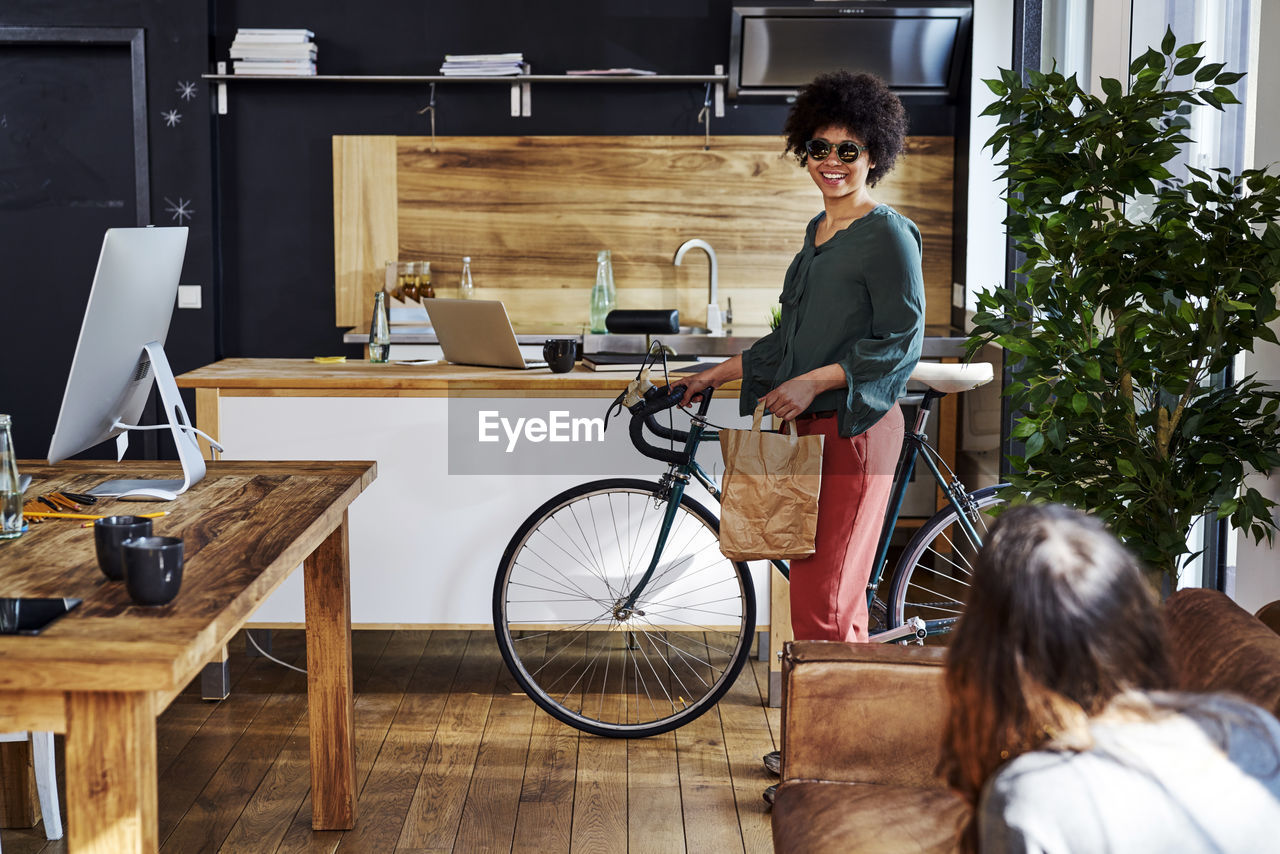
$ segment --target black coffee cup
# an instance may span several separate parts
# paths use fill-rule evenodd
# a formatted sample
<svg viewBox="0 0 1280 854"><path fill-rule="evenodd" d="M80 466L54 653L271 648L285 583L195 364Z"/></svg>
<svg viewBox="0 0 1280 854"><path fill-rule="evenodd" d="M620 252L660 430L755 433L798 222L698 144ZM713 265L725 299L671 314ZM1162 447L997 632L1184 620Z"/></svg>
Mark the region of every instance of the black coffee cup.
<svg viewBox="0 0 1280 854"><path fill-rule="evenodd" d="M184 554L184 543L179 537L144 536L125 541L121 547L126 588L132 600L139 605L153 606L166 605L176 596L181 586Z"/></svg>
<svg viewBox="0 0 1280 854"><path fill-rule="evenodd" d="M574 338L559 338L546 340L543 347L543 356L552 371L558 373L564 373L572 370L577 357L578 341Z"/></svg>
<svg viewBox="0 0 1280 854"><path fill-rule="evenodd" d="M125 541L134 538L151 536L153 529L151 519L135 516L108 516L94 521L94 535L97 558L100 569L109 580L118 581L123 579L121 544Z"/></svg>

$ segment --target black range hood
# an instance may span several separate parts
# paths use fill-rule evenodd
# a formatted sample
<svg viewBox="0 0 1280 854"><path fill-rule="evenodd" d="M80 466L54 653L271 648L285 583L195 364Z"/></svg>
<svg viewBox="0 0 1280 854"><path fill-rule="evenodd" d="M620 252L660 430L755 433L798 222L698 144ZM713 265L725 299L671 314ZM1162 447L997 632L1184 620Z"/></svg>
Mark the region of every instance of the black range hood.
<svg viewBox="0 0 1280 854"><path fill-rule="evenodd" d="M733 6L728 90L731 98L788 98L820 72L842 69L870 72L882 78L900 97L927 96L953 101L958 95L971 37L972 0L866 0L857 3L822 0L785 4L785 0L765 6Z"/></svg>

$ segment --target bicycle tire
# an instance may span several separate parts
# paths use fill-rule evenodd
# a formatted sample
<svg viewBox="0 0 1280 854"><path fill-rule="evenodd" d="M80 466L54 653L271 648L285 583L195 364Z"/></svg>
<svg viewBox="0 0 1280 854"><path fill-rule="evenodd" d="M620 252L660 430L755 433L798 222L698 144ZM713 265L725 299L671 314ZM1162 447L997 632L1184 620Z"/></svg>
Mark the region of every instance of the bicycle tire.
<svg viewBox="0 0 1280 854"><path fill-rule="evenodd" d="M493 610L495 632L502 657L516 681L537 705L567 725L600 736L634 738L665 733L704 714L727 692L749 656L755 629L755 593L747 564L729 560L718 552L718 519L695 500L683 494L659 566L631 615L618 616L617 607L649 565L667 501L654 498L659 485L645 480L618 478L580 484L548 500L525 520L507 546L495 580Z"/></svg>
<svg viewBox="0 0 1280 854"><path fill-rule="evenodd" d="M969 589L968 579L972 576L973 562L993 519L992 510L1007 503L996 494L1004 485L983 488L967 494L963 503L969 508L968 515L979 537L978 543L955 535L964 531L957 523L959 517L954 507L949 505L935 514L918 530L905 547L893 574L888 613L890 628L901 626L909 618L915 616L924 619L931 639L949 633L963 612Z"/></svg>

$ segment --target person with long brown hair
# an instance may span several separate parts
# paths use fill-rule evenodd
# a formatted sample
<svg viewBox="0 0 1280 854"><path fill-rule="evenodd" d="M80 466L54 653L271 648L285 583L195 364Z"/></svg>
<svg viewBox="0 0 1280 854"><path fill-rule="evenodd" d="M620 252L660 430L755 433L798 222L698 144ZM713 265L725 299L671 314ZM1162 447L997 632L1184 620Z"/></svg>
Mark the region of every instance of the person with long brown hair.
<svg viewBox="0 0 1280 854"><path fill-rule="evenodd" d="M1263 710L1227 694L1195 695L1176 692L1163 624L1153 595L1130 554L1091 516L1055 504L1009 508L998 520L976 563L969 601L949 647L946 680L950 706L939 769L951 787L976 808L964 847L985 852L1242 852L1263 850L1280 830L1280 722Z"/></svg>

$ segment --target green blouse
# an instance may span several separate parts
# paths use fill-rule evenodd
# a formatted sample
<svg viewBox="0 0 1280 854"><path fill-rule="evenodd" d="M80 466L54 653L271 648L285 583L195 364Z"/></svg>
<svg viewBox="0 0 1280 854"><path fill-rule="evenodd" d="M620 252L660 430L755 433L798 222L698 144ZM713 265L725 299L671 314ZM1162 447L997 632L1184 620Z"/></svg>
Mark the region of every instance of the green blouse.
<svg viewBox="0 0 1280 854"><path fill-rule="evenodd" d="M825 391L817 395L807 411L837 410L840 435L853 436L866 431L896 404L921 353L925 307L921 261L921 237L914 223L883 203L817 247L814 243L817 225L826 216L824 211L808 223L804 244L787 271L781 295L781 325L744 352L740 411L745 416L753 411L759 397L788 380L825 365L839 363L846 374L846 388Z"/></svg>

